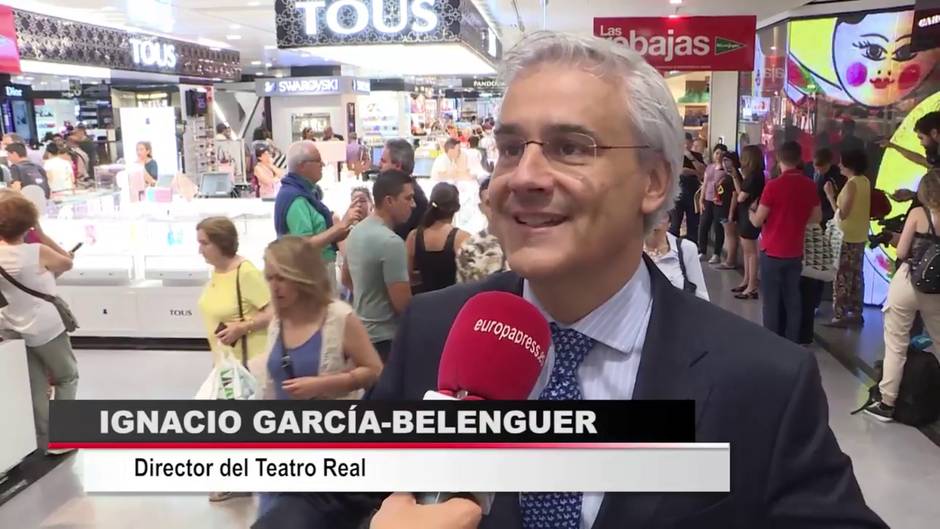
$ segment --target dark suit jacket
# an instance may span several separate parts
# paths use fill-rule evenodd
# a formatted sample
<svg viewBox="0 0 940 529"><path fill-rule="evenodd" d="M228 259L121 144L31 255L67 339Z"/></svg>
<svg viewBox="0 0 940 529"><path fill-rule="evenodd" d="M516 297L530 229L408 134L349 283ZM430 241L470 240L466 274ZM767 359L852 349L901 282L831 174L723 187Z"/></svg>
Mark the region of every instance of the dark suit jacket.
<svg viewBox="0 0 940 529"><path fill-rule="evenodd" d="M842 453L828 425L828 409L815 358L808 351L730 313L675 288L648 260L652 281L653 307L635 388L634 399L693 399L696 404L696 441L701 442L731 442L731 494L674 493L607 493L593 529L662 529L882 528L887 526L866 506L847 456ZM458 311L469 298L480 292L497 290L522 294L522 279L508 271L478 283L458 285L414 298L402 320L387 366L370 399L421 399L425 391L436 386L439 359L447 334ZM517 494L498 494L491 514L483 519L483 529L513 529L522 527Z"/></svg>

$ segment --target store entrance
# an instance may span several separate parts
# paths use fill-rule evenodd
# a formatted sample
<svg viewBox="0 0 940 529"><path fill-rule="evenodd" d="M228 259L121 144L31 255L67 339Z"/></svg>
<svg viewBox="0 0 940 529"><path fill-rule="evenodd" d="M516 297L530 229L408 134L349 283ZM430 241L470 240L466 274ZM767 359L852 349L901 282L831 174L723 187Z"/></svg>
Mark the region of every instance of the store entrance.
<svg viewBox="0 0 940 529"><path fill-rule="evenodd" d="M692 134L693 138L700 138L699 146L703 149L708 149L708 137L711 87L711 72L676 72L672 71L664 74L673 97L677 104L685 131Z"/></svg>

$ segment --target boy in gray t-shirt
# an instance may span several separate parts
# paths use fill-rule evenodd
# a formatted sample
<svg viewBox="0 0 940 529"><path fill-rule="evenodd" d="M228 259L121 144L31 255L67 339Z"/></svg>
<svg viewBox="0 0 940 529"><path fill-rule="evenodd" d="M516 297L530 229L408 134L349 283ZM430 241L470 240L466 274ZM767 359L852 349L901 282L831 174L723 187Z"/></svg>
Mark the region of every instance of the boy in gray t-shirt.
<svg viewBox="0 0 940 529"><path fill-rule="evenodd" d="M352 289L354 310L366 326L370 339L382 358L386 360L397 329L398 316L403 313L411 298L411 293L405 243L391 230L398 224L407 221L414 206L414 185L411 178L401 171L392 170L381 173L374 183L372 192L375 202L375 211L353 229L346 241L346 258L343 271L344 281Z"/></svg>

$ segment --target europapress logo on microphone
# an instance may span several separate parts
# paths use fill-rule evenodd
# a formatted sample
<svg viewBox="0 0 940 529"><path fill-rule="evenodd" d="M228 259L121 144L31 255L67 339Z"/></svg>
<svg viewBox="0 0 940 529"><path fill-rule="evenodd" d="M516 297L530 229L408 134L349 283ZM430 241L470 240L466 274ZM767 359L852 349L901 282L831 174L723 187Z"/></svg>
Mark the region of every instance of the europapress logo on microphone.
<svg viewBox="0 0 940 529"><path fill-rule="evenodd" d="M540 365L544 365L546 354L542 349L538 342L525 332L516 327L499 321L481 318L476 321L473 328L474 332L479 332L493 334L499 340L507 340L523 347L537 359Z"/></svg>

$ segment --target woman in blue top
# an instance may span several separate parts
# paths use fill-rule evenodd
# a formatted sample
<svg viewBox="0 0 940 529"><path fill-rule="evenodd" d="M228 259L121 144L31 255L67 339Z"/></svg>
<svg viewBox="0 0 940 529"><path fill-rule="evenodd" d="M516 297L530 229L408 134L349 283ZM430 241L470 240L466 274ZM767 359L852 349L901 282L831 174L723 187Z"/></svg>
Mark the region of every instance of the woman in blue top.
<svg viewBox="0 0 940 529"><path fill-rule="evenodd" d="M265 275L270 288L275 315L269 330L268 353L250 364L251 371L258 377L263 398L280 400L339 399L360 399L365 389L373 385L382 371L382 363L368 336L366 329L349 305L333 297L319 249L302 237L286 236L271 243L265 253ZM259 516L266 511L271 498L270 494L261 494Z"/></svg>
<svg viewBox="0 0 940 529"><path fill-rule="evenodd" d="M276 316L269 330L269 353L264 356L264 365L255 369L261 376L264 397L271 399L356 399L377 380L382 368L381 360L371 344L364 326L348 304L333 298L318 249L301 237L286 236L269 244L265 256L265 273L271 292Z"/></svg>
<svg viewBox="0 0 940 529"><path fill-rule="evenodd" d="M150 142L144 141L139 141L136 146L136 153L138 158L138 162L144 167L144 175L147 185L152 187L155 186L159 178L157 162L152 158L152 147Z"/></svg>

